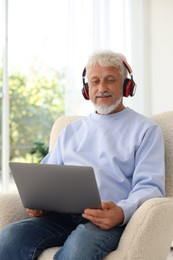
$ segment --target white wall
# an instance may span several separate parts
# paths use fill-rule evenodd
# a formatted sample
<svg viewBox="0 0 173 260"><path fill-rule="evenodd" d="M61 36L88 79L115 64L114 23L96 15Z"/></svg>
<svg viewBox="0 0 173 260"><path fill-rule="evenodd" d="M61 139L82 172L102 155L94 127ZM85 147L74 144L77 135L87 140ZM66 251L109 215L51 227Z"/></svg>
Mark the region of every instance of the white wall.
<svg viewBox="0 0 173 260"><path fill-rule="evenodd" d="M152 99L151 108L151 114L159 113L166 110L173 110L173 0L151 0L150 22L151 24L150 30L151 46L150 55L151 53L151 75L150 73L152 91L151 92Z"/></svg>

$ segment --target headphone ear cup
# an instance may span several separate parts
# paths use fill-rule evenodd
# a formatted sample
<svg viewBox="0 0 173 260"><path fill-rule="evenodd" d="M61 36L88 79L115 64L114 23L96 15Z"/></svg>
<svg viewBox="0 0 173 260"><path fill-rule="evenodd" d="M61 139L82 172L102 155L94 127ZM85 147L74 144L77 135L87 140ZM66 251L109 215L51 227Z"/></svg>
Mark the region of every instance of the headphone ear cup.
<svg viewBox="0 0 173 260"><path fill-rule="evenodd" d="M135 92L134 90L135 84L136 83L132 80L128 78L127 77L124 81L123 88L123 95L124 97L133 96Z"/></svg>
<svg viewBox="0 0 173 260"><path fill-rule="evenodd" d="M89 100L90 99L89 94L89 88L88 83L85 83L83 86L82 90L82 94L86 100Z"/></svg>

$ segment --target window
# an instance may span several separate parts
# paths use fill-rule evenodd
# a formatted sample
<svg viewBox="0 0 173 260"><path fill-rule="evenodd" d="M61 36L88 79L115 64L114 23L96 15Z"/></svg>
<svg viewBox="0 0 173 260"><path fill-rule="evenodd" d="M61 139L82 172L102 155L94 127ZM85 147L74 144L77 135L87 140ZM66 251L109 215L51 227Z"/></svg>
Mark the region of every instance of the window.
<svg viewBox="0 0 173 260"><path fill-rule="evenodd" d="M84 100L81 94L82 82L81 75L84 67L89 55L95 50L100 49L110 49L128 54L128 50L124 40L124 34L127 23L126 19L124 19L126 10L125 1L119 0L62 0L47 0L43 1L39 0L1 0L4 21L8 21L8 29L6 32L8 41L4 44L9 57L2 55L3 46L0 45L1 53L0 62L0 73L4 72L4 64L8 65L8 72L4 77L3 81L4 87L9 88L7 99L8 97L10 101L9 107L3 97L2 102L4 105L1 110L1 116L6 113L10 117L5 119L7 129L9 125L9 141L8 138L8 131L5 138L7 145L2 147L2 152L6 149L6 162L2 160L2 164L6 165L3 175L3 188L7 190L8 178L8 140L10 149L9 160L24 161L36 161L36 158L31 153L35 145L48 145L49 134L53 121L59 116L63 114L87 114L92 111L92 107L89 102ZM4 41L5 37L4 26L0 36ZM6 79L8 83L8 86L4 84Z"/></svg>

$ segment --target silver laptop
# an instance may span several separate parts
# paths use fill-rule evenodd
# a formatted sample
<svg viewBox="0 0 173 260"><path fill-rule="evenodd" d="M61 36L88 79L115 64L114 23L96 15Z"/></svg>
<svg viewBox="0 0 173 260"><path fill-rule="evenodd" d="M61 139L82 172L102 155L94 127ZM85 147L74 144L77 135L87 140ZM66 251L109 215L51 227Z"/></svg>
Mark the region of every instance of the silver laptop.
<svg viewBox="0 0 173 260"><path fill-rule="evenodd" d="M64 213L81 213L87 208L101 208L101 202L93 169L92 167L80 166L55 165L45 164L23 163L14 162L10 162L10 167L22 201L24 208L40 209L59 212Z"/></svg>

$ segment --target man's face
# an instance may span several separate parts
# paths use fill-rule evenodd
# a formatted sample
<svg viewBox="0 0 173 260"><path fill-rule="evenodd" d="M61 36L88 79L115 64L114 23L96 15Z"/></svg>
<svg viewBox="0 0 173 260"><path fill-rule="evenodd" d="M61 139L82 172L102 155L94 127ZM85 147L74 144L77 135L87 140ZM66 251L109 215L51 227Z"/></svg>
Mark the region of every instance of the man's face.
<svg viewBox="0 0 173 260"><path fill-rule="evenodd" d="M123 80L118 68L114 67L104 67L97 64L97 65L90 68L88 72L89 94L91 100L94 104L96 108L96 111L101 114L108 114L118 112L125 108L124 107L122 103L123 89Z"/></svg>

